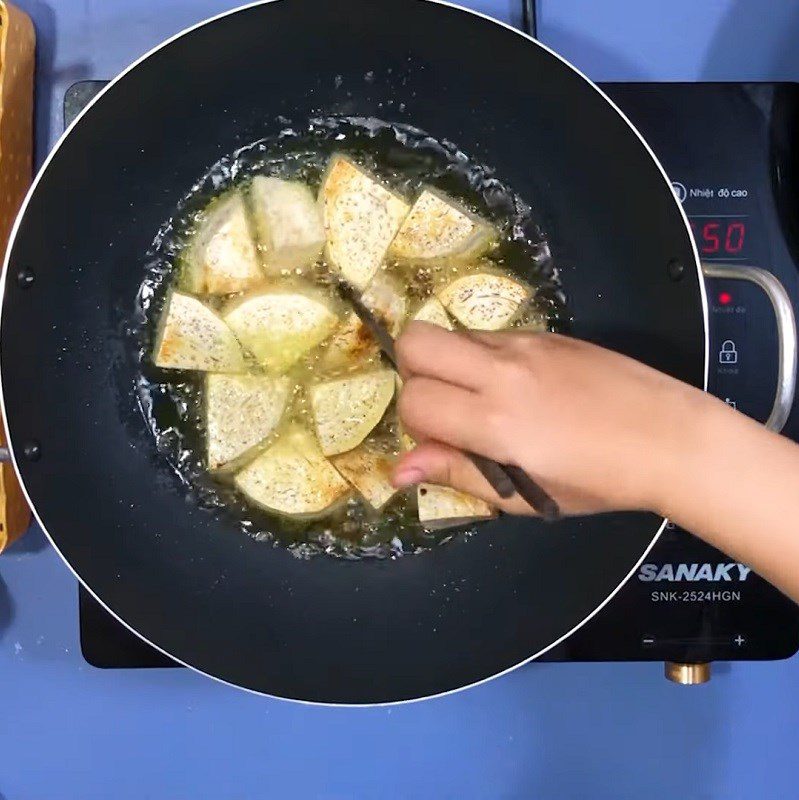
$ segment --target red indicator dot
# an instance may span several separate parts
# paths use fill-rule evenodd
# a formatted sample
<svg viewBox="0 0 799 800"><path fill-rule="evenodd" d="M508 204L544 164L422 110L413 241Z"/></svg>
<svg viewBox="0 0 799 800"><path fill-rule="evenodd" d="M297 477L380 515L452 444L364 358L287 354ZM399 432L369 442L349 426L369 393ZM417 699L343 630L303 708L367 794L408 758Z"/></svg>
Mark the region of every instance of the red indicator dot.
<svg viewBox="0 0 799 800"><path fill-rule="evenodd" d="M718 296L718 300L721 305L729 305L732 301L732 295L728 292L720 292Z"/></svg>

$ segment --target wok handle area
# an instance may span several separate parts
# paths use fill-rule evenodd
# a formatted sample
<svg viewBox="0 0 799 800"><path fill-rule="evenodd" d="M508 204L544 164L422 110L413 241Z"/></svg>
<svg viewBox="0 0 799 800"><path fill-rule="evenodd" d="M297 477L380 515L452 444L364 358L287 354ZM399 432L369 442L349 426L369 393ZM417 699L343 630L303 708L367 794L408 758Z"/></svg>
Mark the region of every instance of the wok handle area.
<svg viewBox="0 0 799 800"><path fill-rule="evenodd" d="M758 267L702 262L703 275L707 278L715 278L739 280L755 284L766 294L774 310L777 326L778 348L778 369L776 390L773 405L765 426L770 429L777 432L781 431L790 413L795 397L797 378L797 325L790 297L780 281L769 271Z"/></svg>
<svg viewBox="0 0 799 800"><path fill-rule="evenodd" d="M0 175L3 187L0 196L0 253L4 252L16 216L31 182L33 147L33 98L35 51L35 30L30 17L6 0L0 0L0 123ZM31 513L11 463L11 457L0 423L0 553L28 529Z"/></svg>
<svg viewBox="0 0 799 800"><path fill-rule="evenodd" d="M790 413L795 396L797 377L797 325L790 298L781 282L769 271L761 268L741 265L702 262L702 271L705 278L740 280L755 284L767 295L775 314L778 342L778 369L776 390L773 405L765 426L776 432L781 431ZM711 663L684 663L666 662L664 666L666 679L681 685L694 685L706 683L711 678Z"/></svg>

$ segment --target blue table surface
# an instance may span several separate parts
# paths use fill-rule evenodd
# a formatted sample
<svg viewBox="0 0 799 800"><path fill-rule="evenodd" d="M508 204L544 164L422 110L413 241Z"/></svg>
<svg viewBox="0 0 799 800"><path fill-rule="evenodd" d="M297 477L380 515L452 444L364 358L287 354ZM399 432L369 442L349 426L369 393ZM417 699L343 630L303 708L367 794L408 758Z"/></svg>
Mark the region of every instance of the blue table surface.
<svg viewBox="0 0 799 800"><path fill-rule="evenodd" d="M799 728L799 661L718 665L710 685L686 689L666 683L658 664L532 665L478 687L442 698L396 707L353 709L315 707L251 696L185 670L101 671L83 662L78 642L76 581L35 527L0 560L0 800L123 798L482 798L664 798L795 798L797 732ZM538 0L539 35L598 79L796 79L799 74L798 2L772 3L764 14L762 0L676 0L633 4L626 0ZM75 80L108 77L167 35L231 5L225 0L17 0L36 20L39 38L37 149L40 162L60 132L63 92ZM472 6L507 21L518 21L512 0L475 0Z"/></svg>

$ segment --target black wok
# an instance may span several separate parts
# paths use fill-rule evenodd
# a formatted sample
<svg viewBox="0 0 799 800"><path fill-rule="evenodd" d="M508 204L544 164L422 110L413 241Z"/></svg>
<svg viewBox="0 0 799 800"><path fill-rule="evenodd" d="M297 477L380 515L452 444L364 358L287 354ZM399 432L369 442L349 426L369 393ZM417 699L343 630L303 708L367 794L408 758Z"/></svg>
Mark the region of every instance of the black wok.
<svg viewBox="0 0 799 800"><path fill-rule="evenodd" d="M37 517L62 556L89 590L126 625L175 659L222 680L274 696L339 703L385 702L428 696L475 683L537 656L580 625L617 590L657 537L663 520L645 513L570 519L552 525L508 517L483 526L478 535L393 561L298 558L236 532L224 515L208 514L190 503L172 471L159 456L134 397L135 365L123 335L142 276L143 260L155 232L193 181L225 153L277 130L282 117L300 121L316 113L387 117L418 126L488 164L537 210L568 296L575 335L618 349L697 386L705 386L706 324L701 278L685 218L658 163L634 129L595 87L557 56L518 32L462 9L420 0L314 2L284 0L247 7L202 24L156 49L110 85L73 126L42 170L18 223L5 270L0 348L3 400L14 459Z"/></svg>

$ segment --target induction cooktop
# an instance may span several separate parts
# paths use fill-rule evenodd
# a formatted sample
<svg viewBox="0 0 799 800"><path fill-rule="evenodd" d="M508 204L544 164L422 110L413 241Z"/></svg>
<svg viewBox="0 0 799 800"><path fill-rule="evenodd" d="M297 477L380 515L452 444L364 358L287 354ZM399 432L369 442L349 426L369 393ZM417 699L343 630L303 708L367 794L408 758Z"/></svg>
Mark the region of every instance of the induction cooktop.
<svg viewBox="0 0 799 800"><path fill-rule="evenodd" d="M799 151L789 145L799 140L799 86L794 84L734 83L613 83L601 87L640 130L664 166L689 219L702 261L717 266L718 277L707 280L710 327L709 389L739 411L762 421L778 419L786 435L799 441L799 405L786 391L775 409L778 380L778 346L774 308L761 287L732 277L737 267L758 266L773 274L786 290L794 309L799 309L799 211L795 189L799 184ZM799 612L795 605L753 571L670 524L637 572L596 617L540 660L553 661L653 660L667 662L666 675L685 684L707 680L711 661L787 658L799 649ZM81 647L87 662L99 667L161 667L177 665L125 629L81 588L80 595ZM65 118L68 123L105 83L87 80L71 87L65 98ZM623 180L607 191L624 191ZM734 458L735 442L725 442Z"/></svg>

